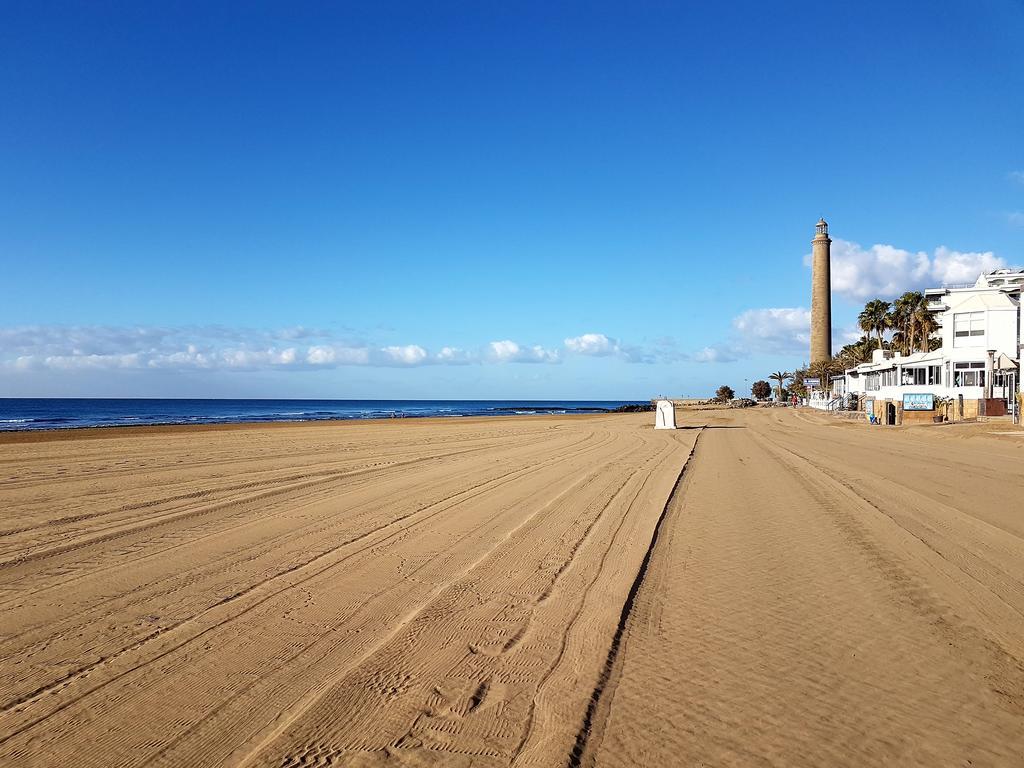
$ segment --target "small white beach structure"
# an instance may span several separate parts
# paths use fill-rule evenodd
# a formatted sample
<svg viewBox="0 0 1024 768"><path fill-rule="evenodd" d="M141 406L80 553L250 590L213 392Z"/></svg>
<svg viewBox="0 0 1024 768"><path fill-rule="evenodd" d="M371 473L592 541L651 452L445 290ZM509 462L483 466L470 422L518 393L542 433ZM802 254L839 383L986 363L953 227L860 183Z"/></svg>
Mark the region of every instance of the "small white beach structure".
<svg viewBox="0 0 1024 768"><path fill-rule="evenodd" d="M670 400L658 400L656 407L656 420L655 429L676 429L675 414L674 404Z"/></svg>

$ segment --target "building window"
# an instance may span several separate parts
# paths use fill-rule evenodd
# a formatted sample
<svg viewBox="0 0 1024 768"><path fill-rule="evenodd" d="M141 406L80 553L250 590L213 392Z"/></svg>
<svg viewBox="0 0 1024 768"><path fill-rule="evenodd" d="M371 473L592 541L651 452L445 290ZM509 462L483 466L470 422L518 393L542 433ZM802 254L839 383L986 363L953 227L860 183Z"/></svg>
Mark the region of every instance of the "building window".
<svg viewBox="0 0 1024 768"><path fill-rule="evenodd" d="M919 374L923 374L923 369L917 368L904 368L901 383L903 386L916 384L915 380Z"/></svg>
<svg viewBox="0 0 1024 768"><path fill-rule="evenodd" d="M865 387L866 391L876 391L880 389L879 374L875 373L867 375L865 379Z"/></svg>
<svg viewBox="0 0 1024 768"><path fill-rule="evenodd" d="M997 371L994 371L992 378L993 386L1001 388L1009 387L1011 382L1011 377L1010 373Z"/></svg>
<svg viewBox="0 0 1024 768"><path fill-rule="evenodd" d="M922 367L904 368L902 376L902 385L907 386L913 385L918 386L930 385L933 386L941 386L941 376L942 370L940 365Z"/></svg>
<svg viewBox="0 0 1024 768"><path fill-rule="evenodd" d="M980 337L984 335L984 312L971 312L967 313L958 313L954 314L954 346L972 346L972 337Z"/></svg>
<svg viewBox="0 0 1024 768"><path fill-rule="evenodd" d="M959 387L984 386L985 378L985 362L959 362L954 364L954 378L953 387Z"/></svg>

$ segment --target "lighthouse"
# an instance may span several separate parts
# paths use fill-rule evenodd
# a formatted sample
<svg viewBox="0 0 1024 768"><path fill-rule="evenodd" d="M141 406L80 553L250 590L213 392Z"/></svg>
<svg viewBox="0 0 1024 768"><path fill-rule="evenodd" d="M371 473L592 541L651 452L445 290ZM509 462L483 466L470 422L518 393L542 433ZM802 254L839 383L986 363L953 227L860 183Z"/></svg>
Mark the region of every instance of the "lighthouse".
<svg viewBox="0 0 1024 768"><path fill-rule="evenodd" d="M820 360L828 360L832 357L831 338L831 293L830 270L830 248L831 240L828 234L828 224L822 217L816 224L816 234L812 241L812 281L810 347L810 360L812 364Z"/></svg>

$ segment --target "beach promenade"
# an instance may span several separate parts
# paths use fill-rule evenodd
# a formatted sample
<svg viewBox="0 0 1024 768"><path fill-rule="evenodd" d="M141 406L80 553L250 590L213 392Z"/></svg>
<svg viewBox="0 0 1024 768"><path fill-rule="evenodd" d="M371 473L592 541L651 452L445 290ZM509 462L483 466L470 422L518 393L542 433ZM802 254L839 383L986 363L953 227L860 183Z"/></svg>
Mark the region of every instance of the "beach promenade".
<svg viewBox="0 0 1024 768"><path fill-rule="evenodd" d="M0 438L0 764L7 766L328 766L332 765L711 766L1019 765L1024 741L1024 435L983 424L885 430L780 408L728 411L680 411L682 430L653 431L653 414L429 420L95 431Z"/></svg>

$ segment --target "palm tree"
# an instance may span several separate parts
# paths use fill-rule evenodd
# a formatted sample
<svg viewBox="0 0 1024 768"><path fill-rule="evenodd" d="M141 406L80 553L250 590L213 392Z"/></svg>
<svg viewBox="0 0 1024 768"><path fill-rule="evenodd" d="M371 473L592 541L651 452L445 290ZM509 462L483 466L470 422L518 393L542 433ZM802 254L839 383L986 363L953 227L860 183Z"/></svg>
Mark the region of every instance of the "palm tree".
<svg viewBox="0 0 1024 768"><path fill-rule="evenodd" d="M906 354L906 346L910 336L909 321L913 311L910 304L908 291L893 302L889 316L889 325L893 332L890 341L891 348L895 350L900 354Z"/></svg>
<svg viewBox="0 0 1024 768"><path fill-rule="evenodd" d="M866 334L877 333L879 350L884 348L883 333L891 326L890 303L879 299L867 302L863 311L859 314L858 319L859 326Z"/></svg>
<svg viewBox="0 0 1024 768"><path fill-rule="evenodd" d="M795 369L791 375L791 381L788 390L802 397L807 395L807 390L804 381L808 371L808 367L805 363L803 367Z"/></svg>
<svg viewBox="0 0 1024 768"><path fill-rule="evenodd" d="M777 371L769 376L769 378L778 384L777 390L778 394L778 399L782 400L782 390L784 387L785 382L792 378L792 373L788 372Z"/></svg>
<svg viewBox="0 0 1024 768"><path fill-rule="evenodd" d="M822 391L830 391L830 378L836 368L834 361L830 359L821 359L813 363L809 366L808 371L812 377L820 378L821 384Z"/></svg>
<svg viewBox="0 0 1024 768"><path fill-rule="evenodd" d="M845 345L840 351L833 356L832 361L838 369L845 370L856 366L859 362L855 362L855 356L851 348L854 345Z"/></svg>
<svg viewBox="0 0 1024 768"><path fill-rule="evenodd" d="M921 335L920 340L920 351L924 352L931 351L931 347L933 340L932 335L939 330L940 326L935 316L928 308L926 304L922 302L915 312L915 323ZM941 346L941 340L939 340L939 346Z"/></svg>
<svg viewBox="0 0 1024 768"><path fill-rule="evenodd" d="M890 338L890 348L902 355L909 354L908 347L909 338L907 333L902 330L894 330ZM896 319L893 317L893 326L898 327Z"/></svg>
<svg viewBox="0 0 1024 768"><path fill-rule="evenodd" d="M915 341L919 330L918 315L919 310L926 305L924 295L917 291L908 291L895 300L892 311L892 326L902 333L902 342L899 347L901 353L909 355L914 351Z"/></svg>
<svg viewBox="0 0 1024 768"><path fill-rule="evenodd" d="M873 340L866 336L862 336L858 341L845 345L833 359L844 370L855 367L860 364L870 362L873 344Z"/></svg>

